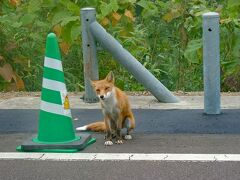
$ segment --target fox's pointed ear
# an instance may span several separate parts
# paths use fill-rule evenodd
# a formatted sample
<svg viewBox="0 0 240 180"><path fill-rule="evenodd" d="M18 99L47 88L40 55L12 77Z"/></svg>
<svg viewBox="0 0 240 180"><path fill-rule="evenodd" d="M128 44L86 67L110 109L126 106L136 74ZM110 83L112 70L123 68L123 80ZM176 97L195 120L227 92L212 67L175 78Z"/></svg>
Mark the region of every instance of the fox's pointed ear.
<svg viewBox="0 0 240 180"><path fill-rule="evenodd" d="M114 83L114 75L112 71L110 71L106 77L105 79L109 82Z"/></svg>

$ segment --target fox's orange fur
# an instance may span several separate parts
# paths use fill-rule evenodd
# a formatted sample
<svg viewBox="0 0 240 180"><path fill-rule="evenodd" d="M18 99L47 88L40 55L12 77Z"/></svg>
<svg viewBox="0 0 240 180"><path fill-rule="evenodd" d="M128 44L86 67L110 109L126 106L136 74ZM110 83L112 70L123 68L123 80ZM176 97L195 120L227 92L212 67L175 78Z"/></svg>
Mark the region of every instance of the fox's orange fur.
<svg viewBox="0 0 240 180"><path fill-rule="evenodd" d="M121 129L125 127L127 128L127 134L124 139L131 139L130 131L135 128L135 121L134 116L131 109L127 95L121 90L114 85L114 79L113 74L111 71L104 80L92 81L92 84L95 90L98 97L99 97L102 109L102 112L104 116L104 122L97 122L81 127L77 128L77 130L87 130L101 132L106 132L106 140L105 145L112 145L112 141L113 135L116 135L116 143L121 144L123 143L121 133Z"/></svg>

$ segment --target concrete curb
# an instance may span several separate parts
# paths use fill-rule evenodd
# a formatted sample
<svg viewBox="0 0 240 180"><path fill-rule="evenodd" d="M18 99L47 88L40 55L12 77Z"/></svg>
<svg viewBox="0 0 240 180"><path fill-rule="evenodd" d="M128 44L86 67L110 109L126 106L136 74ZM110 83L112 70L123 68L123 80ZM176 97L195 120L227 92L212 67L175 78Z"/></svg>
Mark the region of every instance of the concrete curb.
<svg viewBox="0 0 240 180"><path fill-rule="evenodd" d="M178 96L178 97L181 101L178 103L160 103L152 96L129 96L129 98L131 105L133 109L203 109L203 96ZM39 109L40 105L40 97L26 96L23 96L19 97L14 97L6 99L1 99L0 102L0 109ZM72 109L100 109L100 104L98 103L84 103L82 99L79 98L82 96L76 95L70 95L70 104ZM240 96L221 96L221 108L224 109L240 109Z"/></svg>

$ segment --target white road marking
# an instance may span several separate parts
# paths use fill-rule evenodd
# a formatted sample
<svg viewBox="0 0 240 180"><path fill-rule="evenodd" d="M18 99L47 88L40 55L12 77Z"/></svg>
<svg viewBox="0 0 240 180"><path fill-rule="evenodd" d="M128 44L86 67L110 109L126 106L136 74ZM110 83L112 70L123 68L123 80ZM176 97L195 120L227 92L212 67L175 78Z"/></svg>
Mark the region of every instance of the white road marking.
<svg viewBox="0 0 240 180"><path fill-rule="evenodd" d="M17 153L13 152L0 152L0 160L14 160L18 159L33 160L42 160L65 161L188 161L193 162L197 161L204 162L215 162L236 161L240 161L240 154L156 154L134 153L31 153L21 152Z"/></svg>
<svg viewBox="0 0 240 180"><path fill-rule="evenodd" d="M43 153L13 153L9 152L11 153L5 152L7 153L3 152L1 153L0 154L0 159L38 159L42 157L43 155Z"/></svg>

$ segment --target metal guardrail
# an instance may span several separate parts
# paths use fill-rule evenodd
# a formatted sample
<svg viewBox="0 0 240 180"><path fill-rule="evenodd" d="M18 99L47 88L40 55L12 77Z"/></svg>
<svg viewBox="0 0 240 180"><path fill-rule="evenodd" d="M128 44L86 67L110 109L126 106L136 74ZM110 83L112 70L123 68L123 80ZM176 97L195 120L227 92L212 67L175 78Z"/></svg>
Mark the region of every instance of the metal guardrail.
<svg viewBox="0 0 240 180"><path fill-rule="evenodd" d="M116 40L95 20L96 13L94 8L82 8L81 11L82 33L84 68L85 92L84 101L89 103L98 101L96 95L91 86L90 79L94 80L98 80L98 66L95 40L99 42L101 46L113 55L114 59L127 69L141 84L155 96L157 100L161 102L172 103L180 102L179 100L134 57ZM211 12L203 14L203 47L204 91L204 112L207 114L220 114L220 60L219 37L219 17L218 13Z"/></svg>
<svg viewBox="0 0 240 180"><path fill-rule="evenodd" d="M174 103L179 102L179 99L172 94L161 82L157 79L138 61L125 49L122 46L122 45L109 34L106 31L99 23L95 21L95 8L82 8L81 11L82 29L83 49L84 67L85 85L85 89L84 102L96 102L96 95L92 93L91 86L88 79L96 79L97 77L98 70L96 54L96 47L94 43L95 39L99 42L102 47L112 54L116 61L117 61L127 69L138 81L144 85L146 89L150 91L156 98L159 102Z"/></svg>

